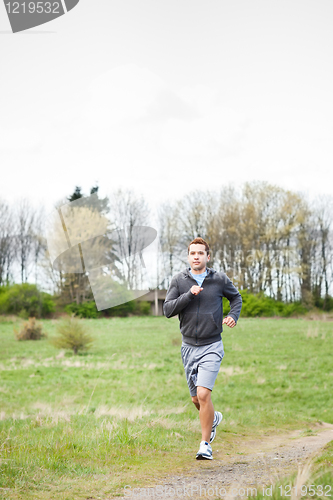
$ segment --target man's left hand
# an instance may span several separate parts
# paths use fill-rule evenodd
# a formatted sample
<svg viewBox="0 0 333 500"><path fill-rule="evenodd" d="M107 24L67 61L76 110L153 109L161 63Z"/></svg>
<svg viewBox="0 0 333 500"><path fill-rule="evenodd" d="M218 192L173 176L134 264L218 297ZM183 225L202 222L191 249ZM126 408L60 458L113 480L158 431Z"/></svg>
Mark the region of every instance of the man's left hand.
<svg viewBox="0 0 333 500"><path fill-rule="evenodd" d="M232 317L228 316L223 319L222 324L225 324L231 328L233 328L236 324L235 320Z"/></svg>

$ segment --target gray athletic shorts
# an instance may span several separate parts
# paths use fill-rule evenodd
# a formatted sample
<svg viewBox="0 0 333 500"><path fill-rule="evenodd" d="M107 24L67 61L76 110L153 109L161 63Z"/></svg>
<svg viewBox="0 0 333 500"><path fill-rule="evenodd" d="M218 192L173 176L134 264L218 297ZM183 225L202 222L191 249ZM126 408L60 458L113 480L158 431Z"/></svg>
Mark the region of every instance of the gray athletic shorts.
<svg viewBox="0 0 333 500"><path fill-rule="evenodd" d="M224 355L224 350L222 340L210 344L201 346L193 346L183 342L181 348L181 354L183 363L188 386L192 397L197 395L197 386L205 387L212 390Z"/></svg>

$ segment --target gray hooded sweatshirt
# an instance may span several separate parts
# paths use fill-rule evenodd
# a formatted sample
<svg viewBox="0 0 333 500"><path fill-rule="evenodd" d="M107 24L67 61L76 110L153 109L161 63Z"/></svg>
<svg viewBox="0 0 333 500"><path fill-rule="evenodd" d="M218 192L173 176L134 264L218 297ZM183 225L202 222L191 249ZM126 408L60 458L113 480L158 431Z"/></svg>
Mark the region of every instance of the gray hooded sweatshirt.
<svg viewBox="0 0 333 500"><path fill-rule="evenodd" d="M202 284L203 290L197 295L192 294L190 290L193 285L198 285L195 279L191 276L189 267L174 276L167 292L165 301L163 305L163 313L168 318L172 317L178 314L183 341L194 346L205 345L221 340L223 310L222 301L222 297L226 297L230 303L231 309L229 314L237 324L242 306L242 298L239 292L228 277L224 272L218 272L211 268L206 268L208 273Z"/></svg>

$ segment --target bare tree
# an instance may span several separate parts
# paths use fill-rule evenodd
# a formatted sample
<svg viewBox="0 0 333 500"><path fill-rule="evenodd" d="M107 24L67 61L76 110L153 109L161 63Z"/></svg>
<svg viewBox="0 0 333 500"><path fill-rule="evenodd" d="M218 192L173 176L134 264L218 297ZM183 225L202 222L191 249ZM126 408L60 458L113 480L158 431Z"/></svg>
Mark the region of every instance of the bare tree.
<svg viewBox="0 0 333 500"><path fill-rule="evenodd" d="M165 287L169 286L170 280L174 273L175 269L179 270L179 261L178 256L179 242L181 238L181 231L178 222L178 212L177 207L173 206L169 201L160 205L158 212L158 216L159 238L162 256L164 275L165 276L164 283Z"/></svg>
<svg viewBox="0 0 333 500"><path fill-rule="evenodd" d="M0 200L0 286L4 284L8 284L13 274L12 266L14 261L16 248L15 249L14 221L14 217L9 205L4 201Z"/></svg>
<svg viewBox="0 0 333 500"><path fill-rule="evenodd" d="M143 277L140 271L142 262L140 262L141 256L140 252L141 244L141 240L140 231L135 230L137 226L145 226L149 224L149 209L148 205L142 196L138 196L131 190L125 190L119 189L110 196L110 220L116 228L113 232L120 262L116 265L119 269L126 280L128 286L130 290L142 287L142 281Z"/></svg>
<svg viewBox="0 0 333 500"><path fill-rule="evenodd" d="M240 197L232 185L221 188L216 203L218 208L214 223L215 257L218 263L218 267L226 272L232 279L236 279L240 287L244 286L243 271L241 261L241 243L240 232L241 210L241 202Z"/></svg>
<svg viewBox="0 0 333 500"><path fill-rule="evenodd" d="M178 254L183 256L182 263L188 266L187 255L187 248L189 243L197 237L201 237L209 242L211 257L210 262L210 266L214 266L214 261L217 257L218 250L216 236L216 219L218 211L218 205L216 202L217 194L213 191L204 191L196 190L189 193L176 203L174 215L177 217L178 239Z"/></svg>
<svg viewBox="0 0 333 500"><path fill-rule="evenodd" d="M47 244L45 236L45 221L46 217L45 212L45 208L42 206L36 210L34 222L32 232L33 236L32 243L32 254L34 263L35 279L35 284L38 285L38 273L40 268L39 264L42 258L45 253L47 248Z"/></svg>
<svg viewBox="0 0 333 500"><path fill-rule="evenodd" d="M22 283L26 282L31 271L31 262L33 243L33 229L35 218L35 211L28 199L21 199L18 204L16 212L17 226L16 241L17 257L20 267L21 281Z"/></svg>
<svg viewBox="0 0 333 500"><path fill-rule="evenodd" d="M315 229L314 233L315 243L313 250L312 290L315 298L319 298L324 295L324 309L328 298L330 287L333 281L332 271L333 259L332 235L333 223L333 198L330 196L321 196L316 199L312 205L312 211L314 215L314 219Z"/></svg>

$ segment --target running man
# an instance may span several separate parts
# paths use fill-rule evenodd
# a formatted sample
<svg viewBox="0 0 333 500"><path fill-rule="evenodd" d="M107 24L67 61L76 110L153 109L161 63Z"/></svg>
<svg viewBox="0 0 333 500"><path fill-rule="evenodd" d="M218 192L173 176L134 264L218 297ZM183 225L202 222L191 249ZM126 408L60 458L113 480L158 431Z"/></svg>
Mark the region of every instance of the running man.
<svg viewBox="0 0 333 500"><path fill-rule="evenodd" d="M229 278L224 272L218 272L211 268L206 268L206 264L210 260L209 247L206 241L201 238L195 238L188 246L188 261L190 266L173 277L167 293L163 308L164 315L169 318L178 314L182 336L181 354L187 381L192 401L199 411L199 415L202 433L202 438L199 450L196 456L196 460L213 460L211 444L215 437L217 427L222 420L222 413L214 410L211 395L224 353L222 338L223 324L233 328L237 322L242 308L242 297ZM223 319L222 296L229 300L231 309L227 317Z"/></svg>

